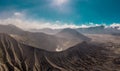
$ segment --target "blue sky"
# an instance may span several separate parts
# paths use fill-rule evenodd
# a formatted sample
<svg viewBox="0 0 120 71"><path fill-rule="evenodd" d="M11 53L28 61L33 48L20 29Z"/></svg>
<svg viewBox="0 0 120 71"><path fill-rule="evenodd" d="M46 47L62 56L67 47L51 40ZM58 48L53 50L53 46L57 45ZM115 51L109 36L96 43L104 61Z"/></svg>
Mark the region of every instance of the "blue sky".
<svg viewBox="0 0 120 71"><path fill-rule="evenodd" d="M102 24L104 23L108 25L114 23L120 23L120 0L0 0L0 16L4 18L8 17L13 14L10 13L17 12L24 13L26 17L26 18L30 18L34 20L42 20L54 22L54 21L58 21L66 23L75 23L73 24L78 25L88 23ZM6 15L3 15L4 14Z"/></svg>

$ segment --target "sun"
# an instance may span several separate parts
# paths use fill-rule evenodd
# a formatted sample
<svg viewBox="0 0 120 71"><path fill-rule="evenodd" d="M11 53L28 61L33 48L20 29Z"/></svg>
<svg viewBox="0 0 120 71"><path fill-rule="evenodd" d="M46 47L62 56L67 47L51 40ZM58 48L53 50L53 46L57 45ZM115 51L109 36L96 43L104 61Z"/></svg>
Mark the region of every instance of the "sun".
<svg viewBox="0 0 120 71"><path fill-rule="evenodd" d="M64 4L68 3L68 0L53 0L53 4L57 5L58 6L62 6Z"/></svg>
<svg viewBox="0 0 120 71"><path fill-rule="evenodd" d="M70 12L69 3L70 5L70 0L51 0L50 3L50 7L56 11L60 13L66 13Z"/></svg>

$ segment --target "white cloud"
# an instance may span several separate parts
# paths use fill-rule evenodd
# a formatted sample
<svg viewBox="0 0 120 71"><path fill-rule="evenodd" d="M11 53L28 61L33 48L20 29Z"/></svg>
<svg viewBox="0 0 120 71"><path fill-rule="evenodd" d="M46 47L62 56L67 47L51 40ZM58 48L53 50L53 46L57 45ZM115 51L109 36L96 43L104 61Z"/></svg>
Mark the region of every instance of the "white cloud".
<svg viewBox="0 0 120 71"><path fill-rule="evenodd" d="M74 24L70 23L72 24L64 23L63 23L59 21L53 22L39 21L28 19L24 18L27 16L23 13L18 12L14 12L12 16L4 19L0 19L0 24L7 25L7 24L11 24L15 25L20 28L27 30L31 29L35 29L50 28L55 29L70 28L81 28L79 27L83 28L86 28L88 26L84 25L78 26Z"/></svg>
<svg viewBox="0 0 120 71"><path fill-rule="evenodd" d="M26 20L19 18L7 18L9 19L4 19L0 20L0 24L7 25L8 24L12 24L17 26L23 29L27 29L25 30L32 29L36 29L49 28L55 29L68 28L75 28L84 27L88 27L84 25L80 26L77 26L74 24L61 23L55 22L54 23L50 22L46 22L36 21L30 20Z"/></svg>
<svg viewBox="0 0 120 71"><path fill-rule="evenodd" d="M120 29L120 23L114 23L112 24L108 27L117 28L119 31Z"/></svg>
<svg viewBox="0 0 120 71"><path fill-rule="evenodd" d="M101 26L98 24L90 23L87 25L84 24L80 25L76 25L72 23L71 24L69 23L63 23L59 21L53 22L42 21L38 21L30 19L27 19L25 18L26 16L24 13L16 12L14 13L12 13L14 14L10 17L4 19L0 19L0 24L5 25L11 24L16 25L16 26L25 30L33 29L37 29L50 28L55 29L70 28L86 28L90 27ZM120 24L118 23L114 23L112 24L108 27L112 27L119 26L119 30L120 28Z"/></svg>
<svg viewBox="0 0 120 71"><path fill-rule="evenodd" d="M115 27L120 27L120 23L114 23L109 26L114 28Z"/></svg>
<svg viewBox="0 0 120 71"><path fill-rule="evenodd" d="M19 12L15 12L14 15L14 16L19 17L23 17L23 14Z"/></svg>

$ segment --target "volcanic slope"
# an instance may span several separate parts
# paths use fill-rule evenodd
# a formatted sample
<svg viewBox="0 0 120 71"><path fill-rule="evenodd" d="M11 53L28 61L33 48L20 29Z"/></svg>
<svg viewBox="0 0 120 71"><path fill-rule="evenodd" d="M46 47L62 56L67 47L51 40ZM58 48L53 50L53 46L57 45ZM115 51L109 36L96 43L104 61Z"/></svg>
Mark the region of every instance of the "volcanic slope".
<svg viewBox="0 0 120 71"><path fill-rule="evenodd" d="M89 42L91 39L84 35L80 33L74 29L68 28L66 28L62 30L55 35L56 37L61 38L63 39L58 41L60 41L62 46L59 46L64 50L65 50L72 46L76 46L75 45L84 41Z"/></svg>
<svg viewBox="0 0 120 71"><path fill-rule="evenodd" d="M99 45L95 45L91 43L88 43L84 42L68 49L64 51L60 52L51 52L44 50L36 48L26 45L20 43L8 35L4 34L0 34L0 71L118 71L120 70L118 66L117 68L117 65L113 64L113 59L109 57L108 53L109 51L103 47ZM119 67L119 62L117 63ZM120 61L118 60L117 58L117 61Z"/></svg>
<svg viewBox="0 0 120 71"><path fill-rule="evenodd" d="M10 35L14 38L20 42L25 44L28 45L43 49L51 51L55 51L55 50L58 44L59 45L60 44L58 40L59 39L54 36L50 35L49 35L42 33L33 32L25 31L24 30L19 28L14 25L10 25L12 24L8 25L0 25L0 33L6 33ZM47 46L46 44L47 42ZM40 43L42 44L39 44Z"/></svg>
<svg viewBox="0 0 120 71"><path fill-rule="evenodd" d="M64 29L58 33L57 32L56 36L61 37L68 39L79 41L89 41L91 39L89 38L75 30L76 29L67 28L65 29Z"/></svg>

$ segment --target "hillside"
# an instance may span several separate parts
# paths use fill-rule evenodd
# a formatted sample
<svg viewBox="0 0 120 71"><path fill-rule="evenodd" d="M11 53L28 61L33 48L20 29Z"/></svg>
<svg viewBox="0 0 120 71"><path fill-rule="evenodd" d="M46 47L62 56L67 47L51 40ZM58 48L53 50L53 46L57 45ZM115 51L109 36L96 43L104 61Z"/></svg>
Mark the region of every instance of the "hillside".
<svg viewBox="0 0 120 71"><path fill-rule="evenodd" d="M2 52L2 53L0 52L0 71L114 71L119 71L120 67L119 66L119 62L118 58L110 57L110 51L106 49L102 46L99 45L101 44L96 44L88 43L84 42L68 49L64 51L60 52L50 52L45 50L39 49L26 45L20 43L8 35L4 34L0 34L0 49Z"/></svg>
<svg viewBox="0 0 120 71"><path fill-rule="evenodd" d="M19 34L20 35L24 33L22 32L26 33L26 32L19 28L11 24L7 25L0 25L0 33L15 34Z"/></svg>
<svg viewBox="0 0 120 71"><path fill-rule="evenodd" d="M62 46L60 47L64 47L62 49L64 50L69 48L70 47L71 47L75 45L84 41L89 42L91 39L82 34L78 32L74 29L73 29L68 28L64 29L57 33L55 36L64 40L60 40L64 42L61 42Z"/></svg>
<svg viewBox="0 0 120 71"><path fill-rule="evenodd" d="M78 32L74 29L67 28L65 29L64 29L58 33L57 32L56 36L61 37L68 39L82 41L89 41L90 39L82 34Z"/></svg>
<svg viewBox="0 0 120 71"><path fill-rule="evenodd" d="M6 33L10 35L14 38L20 42L25 44L28 45L39 48L44 49L50 51L59 51L58 49L62 49L60 51L64 50L68 49L68 48L73 46L79 43L80 42L84 41L85 39L86 41L90 39L84 36L85 35L80 34L76 31L75 30L71 31L73 29L69 30L66 29L66 31L62 30L65 32L63 33L58 33L62 35L68 35L69 35L71 36L67 39L62 37L58 37L55 35L50 35L43 33L39 32L35 32L25 31L13 25L0 25L0 33ZM63 34L67 32L68 32L68 34Z"/></svg>
<svg viewBox="0 0 120 71"><path fill-rule="evenodd" d="M57 46L59 45L58 37L57 39L55 36L42 33L33 32L25 31L13 25L0 25L0 33L6 33L10 35L14 38L20 42L25 44L28 45L43 49L51 51L55 51Z"/></svg>

